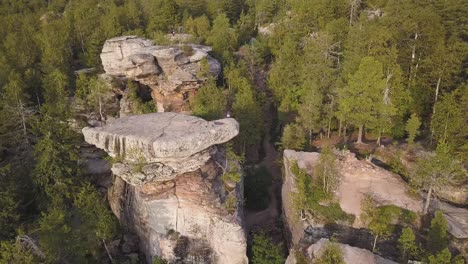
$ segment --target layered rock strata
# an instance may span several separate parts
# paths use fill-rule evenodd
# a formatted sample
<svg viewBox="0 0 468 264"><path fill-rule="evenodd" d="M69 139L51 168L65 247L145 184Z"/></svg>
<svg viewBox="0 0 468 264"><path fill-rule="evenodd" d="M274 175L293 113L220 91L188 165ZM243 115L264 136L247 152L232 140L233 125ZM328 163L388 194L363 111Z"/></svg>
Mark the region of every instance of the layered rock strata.
<svg viewBox="0 0 468 264"><path fill-rule="evenodd" d="M242 205L228 211L226 204L229 196L234 196L238 202L243 200L242 181L233 188L226 188L221 176L228 167L224 151L217 145L228 141L238 134L238 123L230 118L209 122L199 118L178 113L156 113L144 115L124 117L98 128L84 128L83 133L86 141L106 151L114 160L112 168L115 178L114 183L109 190L109 199L112 209L123 225L135 232L140 237L140 247L150 263L154 256L160 256L173 262L178 261L182 263L228 263L236 264L247 263L246 252L246 240L242 224Z"/></svg>
<svg viewBox="0 0 468 264"><path fill-rule="evenodd" d="M181 111L186 110L187 99L191 93L195 93L202 83L204 83L209 75L217 77L221 70L221 66L219 62L208 54L212 47L191 44L175 45L156 45L150 40L141 38L134 36L123 36L110 39L105 42L101 55L101 60L106 73L117 78L125 78L136 81L143 85L149 86L152 90L152 96L158 107L158 112L171 111Z"/></svg>

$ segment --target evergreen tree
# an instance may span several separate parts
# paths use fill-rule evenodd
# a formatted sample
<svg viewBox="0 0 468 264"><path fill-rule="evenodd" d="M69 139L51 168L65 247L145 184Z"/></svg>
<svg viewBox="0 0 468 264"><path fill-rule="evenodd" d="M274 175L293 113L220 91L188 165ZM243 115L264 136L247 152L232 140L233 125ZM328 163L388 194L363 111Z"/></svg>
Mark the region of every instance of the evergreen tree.
<svg viewBox="0 0 468 264"><path fill-rule="evenodd" d="M428 250L433 254L436 254L444 250L448 245L447 222L441 211L436 211L434 217L431 221L431 225L428 233L427 246ZM450 261L450 256L449 259Z"/></svg>
<svg viewBox="0 0 468 264"><path fill-rule="evenodd" d="M349 79L347 86L339 90L339 110L344 118L351 124L359 128L359 133L357 143L362 143L363 131L365 126L372 128L378 126L380 121L379 114L385 114L391 112L387 110L392 105L386 105L382 97L385 89L385 80L383 77L382 68L382 64L373 58L371 57L364 57L362 60L358 70Z"/></svg>
<svg viewBox="0 0 468 264"><path fill-rule="evenodd" d="M409 145L415 144L414 143L414 139L415 141L416 136L418 136L420 132L419 131L420 125L421 127L421 122L419 118L416 114L413 113L410 118L407 122L406 126L406 130L408 134L408 138L407 140Z"/></svg>
<svg viewBox="0 0 468 264"><path fill-rule="evenodd" d="M298 124L292 123L293 124L288 124L284 129L283 134L281 138L282 147L285 149L301 150L305 148L306 142L306 136L303 130Z"/></svg>
<svg viewBox="0 0 468 264"><path fill-rule="evenodd" d="M207 120L213 120L222 118L224 116L224 112L226 108L225 96L222 91L222 90L218 88L213 80L208 80L208 82L200 88L197 92L195 96L190 99L190 105L194 116L198 116Z"/></svg>
<svg viewBox="0 0 468 264"><path fill-rule="evenodd" d="M411 228L409 227L405 227L402 231L402 232L398 240L398 247L400 250L404 260L405 260L412 257L413 256L417 253L418 248L415 241L415 236Z"/></svg>
<svg viewBox="0 0 468 264"><path fill-rule="evenodd" d="M225 13L220 13L214 20L210 35L207 39L207 43L213 47L213 52L217 58L221 59L222 62L226 65L233 61L233 54L237 47L238 38L237 34L233 28L231 28L230 23L228 18Z"/></svg>
<svg viewBox="0 0 468 264"><path fill-rule="evenodd" d="M463 173L459 162L453 158L447 145L441 142L437 147L435 153L430 153L418 159L416 163L416 167L411 176L411 183L415 185L418 189L427 191L423 213L427 213L431 201L432 195L437 193L438 190L447 184L455 183L462 177Z"/></svg>
<svg viewBox="0 0 468 264"><path fill-rule="evenodd" d="M327 144L322 148L318 162L314 170L314 175L320 180L321 186L323 190L327 195L333 193L338 186L340 182L341 175L339 170L337 166L337 159L333 151L332 146Z"/></svg>
<svg viewBox="0 0 468 264"><path fill-rule="evenodd" d="M285 261L282 255L280 246L276 245L272 242L270 238L263 234L254 234L253 239L252 251L253 255L252 263L257 264L281 264Z"/></svg>

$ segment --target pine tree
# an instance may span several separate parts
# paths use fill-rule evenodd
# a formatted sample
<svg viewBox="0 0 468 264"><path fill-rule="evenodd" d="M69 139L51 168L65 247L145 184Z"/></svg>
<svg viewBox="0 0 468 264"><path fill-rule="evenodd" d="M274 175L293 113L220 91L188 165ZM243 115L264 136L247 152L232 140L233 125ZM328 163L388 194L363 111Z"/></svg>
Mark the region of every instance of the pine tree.
<svg viewBox="0 0 468 264"><path fill-rule="evenodd" d="M289 149L300 150L304 149L304 148L306 144L306 136L303 129L298 124L292 123L293 124L288 124L284 129L283 134L281 138L282 147L285 149Z"/></svg>
<svg viewBox="0 0 468 264"><path fill-rule="evenodd" d="M362 60L358 70L354 74L349 77L348 85L345 87L339 90L339 110L344 118L351 124L359 128L359 133L357 143L362 143L363 131L365 126L372 128L378 126L380 121L379 114L384 114L390 105L385 106L382 96L385 89L385 80L383 76L382 64L378 61L371 57L365 57Z"/></svg>
<svg viewBox="0 0 468 264"><path fill-rule="evenodd" d="M428 233L427 246L428 250L433 254L436 254L440 252L445 249L448 245L447 222L441 211L436 211L434 217L431 221L431 225Z"/></svg>
<svg viewBox="0 0 468 264"><path fill-rule="evenodd" d="M333 149L331 145L326 145L322 148L318 162L314 170L314 175L320 180L323 191L327 194L331 194L338 186L340 182L340 178L341 176L337 166L337 160L335 154L333 153Z"/></svg>
<svg viewBox="0 0 468 264"><path fill-rule="evenodd" d="M420 125L421 127L421 122L418 116L414 113L413 113L410 118L407 122L406 126L406 130L408 134L408 138L407 140L409 145L415 144L414 143L414 139L415 141L416 136L418 136L420 132L419 131Z"/></svg>
<svg viewBox="0 0 468 264"><path fill-rule="evenodd" d="M418 248L415 241L415 236L411 228L409 227L405 227L402 231L402 232L398 240L398 248L399 248L404 259L410 258L415 255L418 249Z"/></svg>
<svg viewBox="0 0 468 264"><path fill-rule="evenodd" d="M280 247L272 242L270 238L263 234L254 234L253 240L252 251L253 256L252 263L255 264L281 264L285 261L281 254Z"/></svg>
<svg viewBox="0 0 468 264"><path fill-rule="evenodd" d="M213 80L208 80L208 82L199 89L198 88L197 94L190 99L190 105L194 116L198 116L207 120L212 120L219 119L224 117L224 113L226 106L225 96L222 91L222 90L218 88Z"/></svg>
<svg viewBox="0 0 468 264"><path fill-rule="evenodd" d="M436 193L439 189L450 183L455 183L464 176L459 162L453 158L448 147L444 142L439 143L435 152L427 154L417 160L415 169L412 173L411 182L418 189L427 191L423 212L427 213L431 201L432 195Z"/></svg>
<svg viewBox="0 0 468 264"><path fill-rule="evenodd" d="M225 13L221 13L214 20L210 35L207 39L207 43L213 47L213 52L216 57L222 60L223 63L227 65L233 61L233 54L237 47L238 38L237 34L233 28L231 28L229 20Z"/></svg>

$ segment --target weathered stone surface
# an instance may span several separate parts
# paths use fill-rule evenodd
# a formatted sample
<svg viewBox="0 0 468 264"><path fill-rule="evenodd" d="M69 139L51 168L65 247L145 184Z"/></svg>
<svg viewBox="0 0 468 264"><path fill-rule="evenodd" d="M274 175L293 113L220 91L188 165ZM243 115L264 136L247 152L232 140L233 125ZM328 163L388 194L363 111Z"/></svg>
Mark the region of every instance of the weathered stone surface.
<svg viewBox="0 0 468 264"><path fill-rule="evenodd" d="M342 177L340 184L335 192L337 198L342 209L347 213L355 215L356 219L352 227L363 227L359 217L362 213L361 204L362 199L368 194L380 205L393 205L416 212L422 212L422 202L421 198L410 194L407 184L397 175L364 160L359 160L351 153L347 152L339 153L339 164ZM285 164L290 166L291 161L296 161L300 169L304 169L311 175L313 175L313 168L318 160L320 154L297 152L290 150L285 150L284 154ZM286 168L286 176L285 183L292 182L295 176ZM283 188L292 188L293 183L283 186Z"/></svg>
<svg viewBox="0 0 468 264"><path fill-rule="evenodd" d="M146 115L130 116L121 118L102 127L92 128L84 128L83 133L86 141L104 150L119 161L113 165L112 170L116 174L132 185L139 185L149 181L166 181L172 179L179 174L196 170L208 161L215 151L211 146L227 142L238 134L239 130L238 124L234 119L230 118L209 122L196 117L177 113L155 113Z"/></svg>
<svg viewBox="0 0 468 264"><path fill-rule="evenodd" d="M161 113L175 107L162 101L155 95L168 96L174 97L173 93L182 95L188 91L198 88L205 81L205 77L200 77L199 73L202 67L202 61L206 59L210 73L216 77L221 71L221 66L219 62L208 54L212 49L206 46L192 44L172 45L161 46L154 45L152 41L134 36L123 36L110 39L105 42L101 55L101 59L104 69L107 74L117 77L123 77L137 81L152 88L154 100L159 104L158 109ZM181 99L177 103L182 105L185 99Z"/></svg>
<svg viewBox="0 0 468 264"><path fill-rule="evenodd" d="M225 208L226 196L233 195L239 201L243 201L242 181L229 190L225 190L220 165L225 167L226 158L222 147L216 146L229 140L238 134L238 123L233 119L225 119L209 122L199 118L177 113L155 113L146 115L123 117L100 128L84 128L83 132L86 141L103 149L120 162L113 164L114 184L107 190L111 208L122 224L138 235L140 248L145 253L147 262L151 264L152 256L161 256L170 261L180 260L184 263L193 263L194 258L203 259L202 263L244 264L248 262L246 255L246 239L242 224L243 211L240 202L236 207L235 213Z"/></svg>
<svg viewBox="0 0 468 264"><path fill-rule="evenodd" d="M94 128L83 128L83 133L87 142L105 150L110 155L113 157L119 156L126 161L132 162L136 161L140 158L144 158L146 162L156 162L176 160L189 157L203 150L207 149L211 146L227 142L239 133L239 125L234 119L228 118L209 122L197 117L187 115L178 113L153 113L142 115L125 117L116 120L102 127Z"/></svg>
<svg viewBox="0 0 468 264"><path fill-rule="evenodd" d="M441 210L447 222L447 230L450 234L459 239L468 239L468 210L464 208L459 208L442 202L436 201L434 203L434 209Z"/></svg>
<svg viewBox="0 0 468 264"><path fill-rule="evenodd" d="M337 244L341 249L343 253L343 261L348 264L364 263L369 264L398 264L396 262L386 259L374 254L368 250L349 246L349 245L337 243ZM312 259L319 258L330 242L328 239L321 239L316 243L310 246L307 250L308 257Z"/></svg>
<svg viewBox="0 0 468 264"><path fill-rule="evenodd" d="M336 152L338 159L338 166L342 177L339 185L335 193L335 197L343 211L356 216L354 223L341 223L343 228L355 230L364 227L360 220L362 199L368 194L380 205L395 205L416 212L422 212L422 199L409 194L408 186L399 176L374 165L367 161L359 160L352 154L348 152ZM284 181L282 191L284 218L290 232L292 245L309 246L311 242L311 230L327 231L325 224L305 213L298 212L293 206L293 195L297 192L296 177L291 170L292 162L297 162L299 168L304 170L313 177L315 167L321 155L315 152L299 152L291 150L285 150L283 155L284 161ZM346 263L395 263L375 256L370 252L364 249L355 248L348 245L342 244ZM313 258L317 250L322 247L324 242L319 242L308 249L309 257ZM330 237L330 234L315 234L314 239ZM286 263L291 264L295 263L294 256L290 256ZM345 243L351 243L344 235L339 241ZM358 243L360 247L365 247L366 243ZM352 231L343 229L344 233ZM338 233L335 237L341 237ZM362 239L367 240L364 235Z"/></svg>

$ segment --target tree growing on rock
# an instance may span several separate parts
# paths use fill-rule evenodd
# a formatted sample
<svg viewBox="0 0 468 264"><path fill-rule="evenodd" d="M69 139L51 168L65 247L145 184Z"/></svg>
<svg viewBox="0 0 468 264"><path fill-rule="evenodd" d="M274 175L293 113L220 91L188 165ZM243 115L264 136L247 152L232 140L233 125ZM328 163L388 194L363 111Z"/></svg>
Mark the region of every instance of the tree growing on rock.
<svg viewBox="0 0 468 264"><path fill-rule="evenodd" d="M427 213L433 194L437 195L437 191L449 184L453 184L463 177L463 172L460 163L451 155L450 150L447 144L442 142L438 144L435 153L428 153L417 160L416 167L411 176L411 183L420 190L424 190L427 192L424 207L423 214Z"/></svg>
<svg viewBox="0 0 468 264"><path fill-rule="evenodd" d="M334 153L333 154L333 149L331 145L325 145L322 149L319 160L314 170L315 176L316 178L320 179L323 191L327 194L330 194L338 187L341 176L339 171L336 157Z"/></svg>
<svg viewBox="0 0 468 264"><path fill-rule="evenodd" d="M321 254L319 258L318 258L313 262L316 264L345 264L343 257L343 252L338 244L329 241Z"/></svg>

